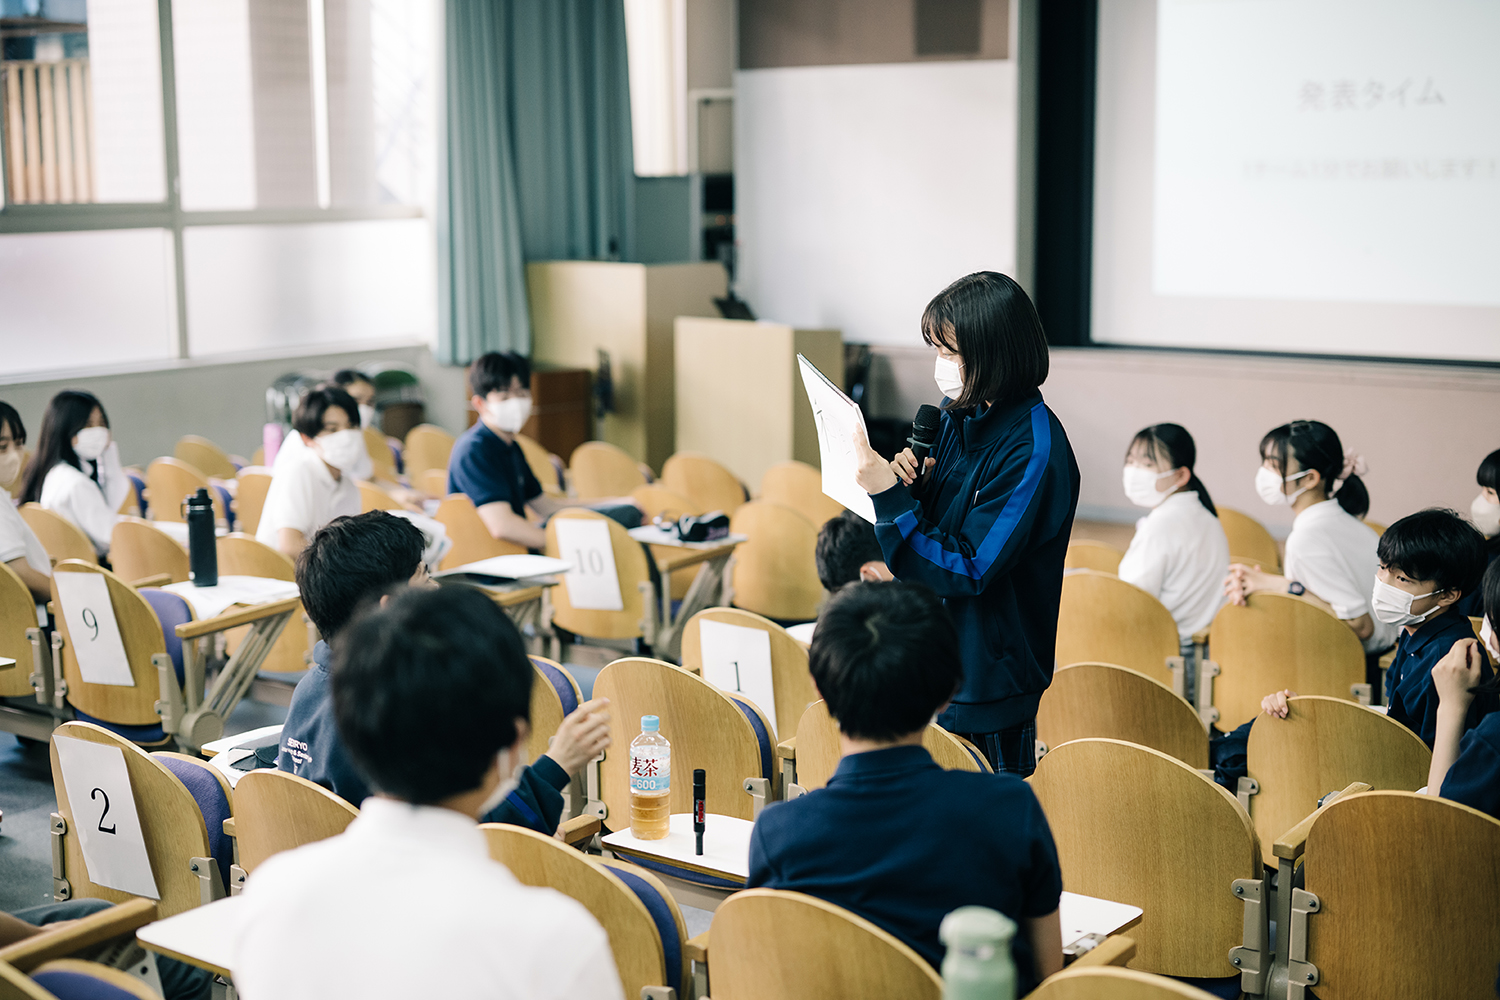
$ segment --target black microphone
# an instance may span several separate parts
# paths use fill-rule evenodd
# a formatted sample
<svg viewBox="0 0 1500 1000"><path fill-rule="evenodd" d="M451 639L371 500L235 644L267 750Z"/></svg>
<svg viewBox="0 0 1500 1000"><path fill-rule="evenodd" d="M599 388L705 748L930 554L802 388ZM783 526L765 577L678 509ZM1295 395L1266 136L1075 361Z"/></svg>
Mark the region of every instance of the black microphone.
<svg viewBox="0 0 1500 1000"><path fill-rule="evenodd" d="M919 477L923 469L924 461L936 444L940 426L941 413L938 407L927 404L919 407L912 426L912 432L908 440L916 460Z"/></svg>

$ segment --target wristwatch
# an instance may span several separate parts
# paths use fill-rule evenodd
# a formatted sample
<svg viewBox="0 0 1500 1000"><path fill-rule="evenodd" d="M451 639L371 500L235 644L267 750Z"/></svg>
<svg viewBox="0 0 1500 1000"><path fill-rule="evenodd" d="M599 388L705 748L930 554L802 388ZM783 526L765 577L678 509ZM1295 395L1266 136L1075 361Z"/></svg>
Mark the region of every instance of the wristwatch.
<svg viewBox="0 0 1500 1000"><path fill-rule="evenodd" d="M1301 596L1305 594L1306 590L1304 585L1296 581L1291 581L1286 589L1288 593L1295 596Z"/></svg>

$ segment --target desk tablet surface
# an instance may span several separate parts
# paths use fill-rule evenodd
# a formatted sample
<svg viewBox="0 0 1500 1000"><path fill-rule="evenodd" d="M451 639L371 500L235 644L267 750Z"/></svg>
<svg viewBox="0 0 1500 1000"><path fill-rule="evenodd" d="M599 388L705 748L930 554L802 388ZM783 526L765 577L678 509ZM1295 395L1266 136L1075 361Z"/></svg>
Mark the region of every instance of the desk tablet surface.
<svg viewBox="0 0 1500 1000"><path fill-rule="evenodd" d="M573 564L565 560L529 554L510 554L477 561L432 574L433 579L456 575L471 575L511 580L528 580L532 578L549 576L569 571Z"/></svg>
<svg viewBox="0 0 1500 1000"><path fill-rule="evenodd" d="M242 912L242 899L230 897L185 911L174 916L141 927L136 933L137 940L148 949L225 976L229 975Z"/></svg>
<svg viewBox="0 0 1500 1000"><path fill-rule="evenodd" d="M1059 907L1062 942L1064 947L1091 933L1107 936L1136 923L1144 912L1141 908L1100 898L1064 891L1061 896Z"/></svg>
<svg viewBox="0 0 1500 1000"><path fill-rule="evenodd" d="M236 575L227 575L218 577L218 585L211 587L198 587L190 581L169 584L159 589L173 593L185 599L192 606L196 619L200 621L215 617L237 604L251 606L298 596L300 591L294 582L268 578Z"/></svg>
<svg viewBox="0 0 1500 1000"><path fill-rule="evenodd" d="M670 816L668 837L656 840L637 840L628 829L604 836L602 844L620 853L639 855L695 868L741 882L748 879L749 845L753 822L710 813L705 818L704 855L695 855L695 840L691 814L674 814Z"/></svg>
<svg viewBox="0 0 1500 1000"><path fill-rule="evenodd" d="M715 549L748 541L748 535L732 534L712 540L699 542L683 542L672 532L664 530L654 525L645 525L628 530L629 536L636 541L653 545L662 545L703 550Z"/></svg>

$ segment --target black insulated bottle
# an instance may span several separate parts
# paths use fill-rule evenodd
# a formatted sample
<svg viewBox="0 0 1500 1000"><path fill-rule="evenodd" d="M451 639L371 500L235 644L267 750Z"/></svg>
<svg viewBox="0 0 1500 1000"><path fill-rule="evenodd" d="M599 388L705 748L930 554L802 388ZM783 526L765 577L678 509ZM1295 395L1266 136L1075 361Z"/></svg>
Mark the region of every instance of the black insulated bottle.
<svg viewBox="0 0 1500 1000"><path fill-rule="evenodd" d="M184 502L188 534L190 565L190 579L196 586L205 587L217 586L218 574L214 509L207 489L199 488L195 495L187 497Z"/></svg>

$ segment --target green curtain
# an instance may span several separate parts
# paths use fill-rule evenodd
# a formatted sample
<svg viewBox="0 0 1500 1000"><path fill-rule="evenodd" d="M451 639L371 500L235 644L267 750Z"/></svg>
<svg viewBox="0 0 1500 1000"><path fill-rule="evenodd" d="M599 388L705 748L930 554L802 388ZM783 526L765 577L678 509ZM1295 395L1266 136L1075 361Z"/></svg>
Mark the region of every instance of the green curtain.
<svg viewBox="0 0 1500 1000"><path fill-rule="evenodd" d="M439 200L440 302L439 358L460 365L490 350L531 351L524 264L526 260L632 258L634 253L634 186L623 0L446 0L446 161Z"/></svg>

